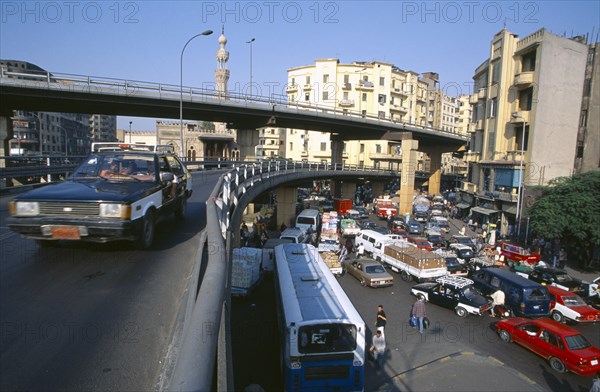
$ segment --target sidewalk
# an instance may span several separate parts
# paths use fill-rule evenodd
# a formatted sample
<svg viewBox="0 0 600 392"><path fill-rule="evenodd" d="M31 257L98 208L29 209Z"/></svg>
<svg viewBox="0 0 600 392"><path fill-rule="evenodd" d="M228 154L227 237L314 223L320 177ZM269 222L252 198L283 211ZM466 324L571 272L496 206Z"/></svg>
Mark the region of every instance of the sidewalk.
<svg viewBox="0 0 600 392"><path fill-rule="evenodd" d="M441 358L414 369L409 370L394 377L391 381L387 382L375 390L382 392L393 391L521 391L544 391L544 389L526 376L495 358L468 351L462 351Z"/></svg>

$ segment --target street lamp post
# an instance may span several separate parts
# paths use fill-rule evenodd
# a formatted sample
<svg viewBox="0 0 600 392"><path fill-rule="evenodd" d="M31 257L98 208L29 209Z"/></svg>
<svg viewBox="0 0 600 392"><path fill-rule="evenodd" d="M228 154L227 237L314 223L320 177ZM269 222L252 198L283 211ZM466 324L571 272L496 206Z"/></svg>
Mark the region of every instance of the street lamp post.
<svg viewBox="0 0 600 392"><path fill-rule="evenodd" d="M67 131L63 126L59 125L56 126L61 129L64 133L65 141L64 145L65 149L65 157L68 156L68 136Z"/></svg>
<svg viewBox="0 0 600 392"><path fill-rule="evenodd" d="M132 132L132 121L129 121L129 144L131 144Z"/></svg>
<svg viewBox="0 0 600 392"><path fill-rule="evenodd" d="M203 32L195 35L188 40L183 47L180 58L180 156L184 157L183 156L183 146L184 148L183 141L183 58L184 52L187 46L191 41L197 37L210 35L214 32L211 30L207 30Z"/></svg>
<svg viewBox="0 0 600 392"><path fill-rule="evenodd" d="M516 120L518 119L522 121L522 136L521 140L519 172L518 192L517 205L516 217L517 229L517 241L520 237L521 215L522 204L521 200L522 196L523 178L523 166L524 154L525 132L525 128L526 122L524 118L513 112L512 118Z"/></svg>
<svg viewBox="0 0 600 392"><path fill-rule="evenodd" d="M250 39L252 40L246 41L246 43L250 45L250 96L252 96L252 92L253 88L252 83L253 74L252 69L252 45L255 40L255 38Z"/></svg>

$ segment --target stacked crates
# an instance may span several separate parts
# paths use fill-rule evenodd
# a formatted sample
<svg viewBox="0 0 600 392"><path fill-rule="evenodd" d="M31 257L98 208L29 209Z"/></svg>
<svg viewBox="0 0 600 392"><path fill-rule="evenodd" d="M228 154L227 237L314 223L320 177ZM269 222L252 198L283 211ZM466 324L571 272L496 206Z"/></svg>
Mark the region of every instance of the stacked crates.
<svg viewBox="0 0 600 392"><path fill-rule="evenodd" d="M234 248L232 256L232 286L243 289L250 289L260 280L260 271L263 254L263 249L244 247L242 248Z"/></svg>

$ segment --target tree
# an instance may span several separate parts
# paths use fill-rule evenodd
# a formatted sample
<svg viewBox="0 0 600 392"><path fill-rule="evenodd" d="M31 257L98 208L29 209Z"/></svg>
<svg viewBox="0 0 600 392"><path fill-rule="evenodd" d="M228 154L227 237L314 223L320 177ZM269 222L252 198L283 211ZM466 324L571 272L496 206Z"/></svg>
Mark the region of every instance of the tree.
<svg viewBox="0 0 600 392"><path fill-rule="evenodd" d="M591 253L594 246L600 246L600 170L596 170L568 177L560 177L550 181L548 186L538 188L542 195L537 199L529 209L530 225L535 235L548 239L560 238L562 243L566 244L573 248L587 249Z"/></svg>

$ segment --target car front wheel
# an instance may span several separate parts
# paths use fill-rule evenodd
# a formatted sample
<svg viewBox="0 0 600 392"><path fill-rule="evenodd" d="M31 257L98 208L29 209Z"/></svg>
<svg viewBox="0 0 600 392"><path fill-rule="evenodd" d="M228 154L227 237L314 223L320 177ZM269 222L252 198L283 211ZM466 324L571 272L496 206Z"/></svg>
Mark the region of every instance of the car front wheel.
<svg viewBox="0 0 600 392"><path fill-rule="evenodd" d="M148 210L142 219L142 224L140 230L139 236L137 242L137 247L140 249L149 249L154 241L155 229L155 218L153 210Z"/></svg>
<svg viewBox="0 0 600 392"><path fill-rule="evenodd" d="M360 281L361 286L364 286L362 287L366 286L366 280L363 278L361 278Z"/></svg>
<svg viewBox="0 0 600 392"><path fill-rule="evenodd" d="M552 319L557 322L561 323L564 321L564 317L560 312L556 311L555 311L553 312L552 313Z"/></svg>
<svg viewBox="0 0 600 392"><path fill-rule="evenodd" d="M553 370L554 370L559 373L565 373L566 369L566 368L563 362L559 359L555 357L552 357L550 360L550 364Z"/></svg>
<svg viewBox="0 0 600 392"><path fill-rule="evenodd" d="M512 339L510 333L509 334L506 330L502 330L502 329L498 331L498 334L500 338L502 341L507 343L511 342Z"/></svg>
<svg viewBox="0 0 600 392"><path fill-rule="evenodd" d="M455 310L456 315L460 317L465 317L469 314L468 313L463 307L457 307Z"/></svg>

